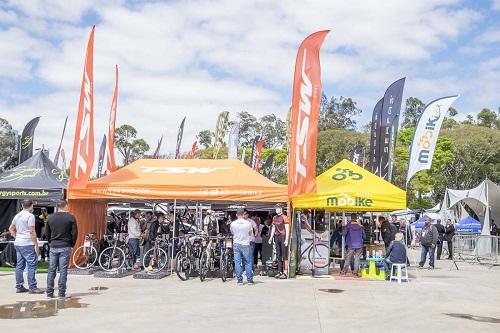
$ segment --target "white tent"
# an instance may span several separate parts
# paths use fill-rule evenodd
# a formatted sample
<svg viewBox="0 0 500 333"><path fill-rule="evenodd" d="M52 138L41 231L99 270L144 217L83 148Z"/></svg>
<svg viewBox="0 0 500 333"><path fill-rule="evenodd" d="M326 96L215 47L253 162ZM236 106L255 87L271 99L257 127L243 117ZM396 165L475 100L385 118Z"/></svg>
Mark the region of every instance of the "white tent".
<svg viewBox="0 0 500 333"><path fill-rule="evenodd" d="M447 189L446 192L444 202L444 208L448 210L453 208L458 204L462 202L466 204L476 213L483 225L482 235L489 235L490 231L490 220L492 219L496 221L500 221L500 186L487 179L473 189L467 190L455 190Z"/></svg>

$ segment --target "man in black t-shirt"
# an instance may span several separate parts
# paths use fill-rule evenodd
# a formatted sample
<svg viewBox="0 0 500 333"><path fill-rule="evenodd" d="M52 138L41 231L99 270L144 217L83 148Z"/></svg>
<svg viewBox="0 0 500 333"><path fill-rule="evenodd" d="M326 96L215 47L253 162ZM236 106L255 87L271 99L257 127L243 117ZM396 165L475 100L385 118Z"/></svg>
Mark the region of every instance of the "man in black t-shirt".
<svg viewBox="0 0 500 333"><path fill-rule="evenodd" d="M64 200L60 200L57 205L58 211L48 217L45 229L47 240L50 246L49 267L47 278L47 298L54 298L54 281L58 267L60 274L58 284L58 288L59 298L66 298L66 292L67 270L72 247L75 245L78 234L77 225L75 217L67 211L67 202Z"/></svg>

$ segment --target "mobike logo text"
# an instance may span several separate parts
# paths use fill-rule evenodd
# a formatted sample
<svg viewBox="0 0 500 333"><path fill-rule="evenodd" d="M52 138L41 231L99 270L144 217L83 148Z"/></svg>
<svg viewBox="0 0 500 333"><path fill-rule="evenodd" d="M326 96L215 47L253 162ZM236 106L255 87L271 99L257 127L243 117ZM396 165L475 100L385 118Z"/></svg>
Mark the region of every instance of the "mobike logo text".
<svg viewBox="0 0 500 333"><path fill-rule="evenodd" d="M373 201L374 200L360 197L354 197L354 198L345 193L340 193L342 194L338 197L328 197L327 200L327 206L333 206L342 207L349 206L354 207L352 206L361 207L371 207L373 203Z"/></svg>
<svg viewBox="0 0 500 333"><path fill-rule="evenodd" d="M306 63L307 49L304 49L301 74L302 81L300 91L300 103L298 113L298 122L296 134L296 158L295 162L296 166L296 171L294 179L296 185L298 182L299 173L304 179L307 175L307 170L305 164L304 165L308 155L306 142L309 130L309 118L311 111L311 100L313 93L313 86L305 71Z"/></svg>
<svg viewBox="0 0 500 333"><path fill-rule="evenodd" d="M172 174L208 174L213 173L220 170L231 170L231 167L217 167L211 168L205 167L201 168L191 167L152 167L144 166L140 168L143 173L149 173Z"/></svg>
<svg viewBox="0 0 500 333"><path fill-rule="evenodd" d="M94 144L89 142L90 138L91 114L91 109L93 88L87 72L87 66L85 66L83 85L84 85L84 101L83 105L84 109L77 149L76 172L76 179L78 179L83 175L87 174L88 169L93 167L92 165L88 165L87 162L89 156L89 152L90 144Z"/></svg>
<svg viewBox="0 0 500 333"><path fill-rule="evenodd" d="M425 130L422 135L418 140L418 145L420 149L418 153L418 159L419 163L426 164L429 162L431 145L432 145L432 139L434 135L436 124L442 115L441 110L441 105L437 104L434 110L434 114L429 117L427 121L425 126Z"/></svg>
<svg viewBox="0 0 500 333"><path fill-rule="evenodd" d="M26 149L31 145L33 141L33 137L29 135L25 137L24 137L21 143L21 147L22 149Z"/></svg>
<svg viewBox="0 0 500 333"><path fill-rule="evenodd" d="M336 168L336 172L332 175L332 179L337 181L341 181L346 180L348 177L352 180L358 181L363 179L363 175L352 170L348 168L343 168L345 169L340 168Z"/></svg>

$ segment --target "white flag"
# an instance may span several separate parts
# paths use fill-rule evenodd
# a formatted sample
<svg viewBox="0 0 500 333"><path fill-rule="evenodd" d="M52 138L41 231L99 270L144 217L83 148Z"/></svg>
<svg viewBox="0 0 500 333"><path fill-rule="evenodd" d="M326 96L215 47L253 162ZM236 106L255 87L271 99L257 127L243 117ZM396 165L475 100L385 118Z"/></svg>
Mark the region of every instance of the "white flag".
<svg viewBox="0 0 500 333"><path fill-rule="evenodd" d="M237 159L237 154L239 143L239 136L240 124L238 123L234 123L236 124L233 124L230 130L228 140L228 159Z"/></svg>
<svg viewBox="0 0 500 333"><path fill-rule="evenodd" d="M414 175L419 171L431 168L432 161L440 129L446 114L451 105L460 95L454 95L438 99L428 104L424 110L420 118L416 127L411 147L409 165L407 179L407 184Z"/></svg>

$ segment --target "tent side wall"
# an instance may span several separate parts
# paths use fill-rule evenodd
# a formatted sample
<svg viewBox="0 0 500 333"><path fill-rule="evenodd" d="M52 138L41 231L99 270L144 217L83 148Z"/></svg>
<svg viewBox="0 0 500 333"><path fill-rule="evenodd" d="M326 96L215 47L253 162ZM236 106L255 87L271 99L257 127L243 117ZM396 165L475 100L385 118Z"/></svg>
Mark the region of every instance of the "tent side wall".
<svg viewBox="0 0 500 333"><path fill-rule="evenodd" d="M17 200L13 199L8 199L4 200L0 200L0 233L9 228L12 221L17 212Z"/></svg>
<svg viewBox="0 0 500 333"><path fill-rule="evenodd" d="M69 200L69 210L76 218L78 229L78 236L76 244L73 250L74 250L83 244L85 236L90 233L97 233L97 239L102 239L106 229L106 225L105 221L107 212L107 205L105 201L89 200ZM69 265L73 266L73 262L71 260ZM80 261L83 258L79 258Z"/></svg>

